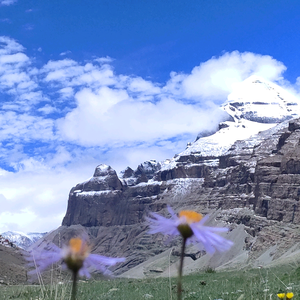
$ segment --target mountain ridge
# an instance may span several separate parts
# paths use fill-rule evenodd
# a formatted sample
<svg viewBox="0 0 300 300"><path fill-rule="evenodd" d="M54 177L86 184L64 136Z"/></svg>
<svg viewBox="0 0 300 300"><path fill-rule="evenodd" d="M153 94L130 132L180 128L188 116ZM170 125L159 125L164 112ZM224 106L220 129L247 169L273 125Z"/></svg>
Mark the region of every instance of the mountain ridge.
<svg viewBox="0 0 300 300"><path fill-rule="evenodd" d="M166 259L170 256L171 263L175 265L178 260L178 239L167 245L161 235L148 235L145 218L151 210L166 215L166 205L170 205L177 211L183 209L192 209L211 216L211 225L230 227L229 237L235 240L234 249L227 255L217 256L212 260L208 255L190 247L187 254L196 258L197 269L231 267L237 263L236 258L240 257L239 266L244 265L261 263L261 256L277 245L269 260L274 261L279 258L299 240L295 233L299 230L300 211L298 207L300 178L300 148L298 144L300 137L300 120L296 118L299 108L298 104L289 106L292 100L283 98L281 90L277 92L272 83L270 99L262 104L254 104L254 109L247 104L249 99L239 98L239 102L245 104L232 106L233 101L225 103L224 107L230 111L229 120L221 123L217 132L209 136L197 139L182 152L172 158L162 162L150 161L142 163L134 170L129 167L119 174L109 166L102 164L97 167L92 178L73 187L70 192L67 211L60 228L38 241L37 247L44 247L48 242L52 241L58 244L67 240L76 231L86 231L90 237L94 252L127 257L127 261L115 269L118 274L130 274L130 268L146 276L153 276L151 269L155 267L156 260L152 258L158 256L163 266L162 273L166 271ZM263 112L262 106L269 107L275 105L278 123L266 123L267 119L257 122L257 116L261 117ZM270 83L256 78L250 78L246 84L262 84L268 87ZM274 121L274 114L268 115L269 121ZM253 98L252 103L261 102ZM170 247L175 249L170 255ZM136 269L143 264L147 266ZM282 104L281 111L277 108ZM256 121L250 120L254 116ZM274 92L277 98L275 103Z"/></svg>

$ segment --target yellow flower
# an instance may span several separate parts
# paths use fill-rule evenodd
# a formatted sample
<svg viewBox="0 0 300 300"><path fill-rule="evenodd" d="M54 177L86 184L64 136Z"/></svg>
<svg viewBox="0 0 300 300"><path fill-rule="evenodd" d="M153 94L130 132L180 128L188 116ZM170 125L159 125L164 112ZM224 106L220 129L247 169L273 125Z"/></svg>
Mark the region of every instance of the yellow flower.
<svg viewBox="0 0 300 300"><path fill-rule="evenodd" d="M69 269L78 272L78 270L82 268L84 260L89 256L89 248L86 242L80 238L71 238L69 242L69 246L64 249L63 258L64 261Z"/></svg>
<svg viewBox="0 0 300 300"><path fill-rule="evenodd" d="M284 299L285 297L285 293L278 293L277 295L280 299Z"/></svg>
<svg viewBox="0 0 300 300"><path fill-rule="evenodd" d="M294 295L292 292L288 292L286 295L286 300L292 299Z"/></svg>
<svg viewBox="0 0 300 300"><path fill-rule="evenodd" d="M180 217L185 217L186 222L189 224L199 222L202 218L202 214L196 212L194 211L184 210L179 212L179 217L182 218Z"/></svg>
<svg viewBox="0 0 300 300"><path fill-rule="evenodd" d="M179 217L180 222L178 226L177 225L178 230L183 237L186 238L190 238L194 233L190 226L190 224L199 222L202 218L202 215L194 211L182 210L184 211L180 211L178 215Z"/></svg>

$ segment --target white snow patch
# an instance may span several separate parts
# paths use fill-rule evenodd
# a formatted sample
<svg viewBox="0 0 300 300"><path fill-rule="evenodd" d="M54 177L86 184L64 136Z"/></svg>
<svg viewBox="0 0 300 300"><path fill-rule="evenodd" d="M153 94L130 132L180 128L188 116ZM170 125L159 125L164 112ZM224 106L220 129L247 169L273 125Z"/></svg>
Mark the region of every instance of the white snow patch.
<svg viewBox="0 0 300 300"><path fill-rule="evenodd" d="M139 187L143 186L156 185L161 185L162 183L162 181L156 181L152 179L151 179L147 182L142 182L135 186L141 186Z"/></svg>
<svg viewBox="0 0 300 300"><path fill-rule="evenodd" d="M109 166L105 164L102 164L98 166L97 165L96 169L100 169L102 171L108 171L109 167Z"/></svg>
<svg viewBox="0 0 300 300"><path fill-rule="evenodd" d="M189 192L192 188L194 186L200 187L204 182L204 178L175 178L177 179L168 180L166 181L167 185L174 185L171 191L174 197L179 196L181 197L189 193ZM169 193L170 191L165 191Z"/></svg>
<svg viewBox="0 0 300 300"><path fill-rule="evenodd" d="M115 191L109 190L105 190L103 191L86 191L79 193L81 197L82 196L90 196L101 195L106 194L113 193L115 194L119 192L118 190L113 190ZM76 196L78 195L79 196L77 193Z"/></svg>
<svg viewBox="0 0 300 300"><path fill-rule="evenodd" d="M189 148L179 154L182 156L193 154L201 154L201 156L212 156L217 157L226 153L234 143L238 140L245 140L257 134L261 131L265 131L278 124L259 123L246 120L242 118L238 123L234 122L228 122L229 127L223 128L218 131L214 134L207 137L201 138L192 144Z"/></svg>

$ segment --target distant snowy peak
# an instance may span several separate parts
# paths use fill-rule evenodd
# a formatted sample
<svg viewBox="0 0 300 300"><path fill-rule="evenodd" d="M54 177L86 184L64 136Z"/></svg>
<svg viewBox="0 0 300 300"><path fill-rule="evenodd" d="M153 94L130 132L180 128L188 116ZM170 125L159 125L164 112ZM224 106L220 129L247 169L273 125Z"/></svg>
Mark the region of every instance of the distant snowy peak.
<svg viewBox="0 0 300 300"><path fill-rule="evenodd" d="M3 233L2 232L1 236L8 240L12 243L20 248L25 249L26 249L35 242L44 236L47 233L30 233L26 234L22 232L14 231L8 231Z"/></svg>
<svg viewBox="0 0 300 300"><path fill-rule="evenodd" d="M187 147L179 156L198 155L205 157L216 157L225 154L237 140L245 140L256 135L261 131L267 130L273 127L278 123L300 116L300 110L299 99L287 91L277 85L257 76L251 76L243 82L236 84L232 93L228 96L227 101L220 107L229 114L228 121L222 122L219 126L219 130L212 135L201 137ZM169 168L170 164L165 164L162 169ZM173 159L176 162L179 158L178 157Z"/></svg>
<svg viewBox="0 0 300 300"><path fill-rule="evenodd" d="M287 91L275 84L257 76L252 76L242 82L236 84L232 93L228 97L227 101L222 106L223 109L236 120L245 119L251 121L262 123L278 123L300 115L299 99Z"/></svg>

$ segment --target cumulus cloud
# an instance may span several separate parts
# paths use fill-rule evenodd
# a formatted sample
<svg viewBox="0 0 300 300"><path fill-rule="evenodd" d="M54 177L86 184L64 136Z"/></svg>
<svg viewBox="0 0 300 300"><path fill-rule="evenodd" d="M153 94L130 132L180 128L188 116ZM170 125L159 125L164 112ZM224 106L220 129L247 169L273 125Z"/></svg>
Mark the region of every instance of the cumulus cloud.
<svg viewBox="0 0 300 300"><path fill-rule="evenodd" d="M57 112L57 109L54 107L48 104L46 104L46 105L38 109L39 112L41 112L46 115L49 114L51 114Z"/></svg>
<svg viewBox="0 0 300 300"><path fill-rule="evenodd" d="M39 232L48 231L55 228L60 225L67 206L68 194L72 186L81 181L86 180L90 175L91 170L87 171L84 165L77 164L81 167L73 172L64 168L51 168L41 162L31 160L24 163L24 168L16 173L8 172L4 175L0 176L1 203L0 224L0 232L7 230L19 230L24 231L25 227L27 232L39 230ZM11 223L15 223L15 228L6 228L5 222Z"/></svg>
<svg viewBox="0 0 300 300"><path fill-rule="evenodd" d="M3 5L4 6L8 6L13 4L17 2L17 0L0 0L0 6Z"/></svg>
<svg viewBox="0 0 300 300"><path fill-rule="evenodd" d="M138 93L142 93L145 95L150 95L159 94L161 91L161 89L155 84L149 81L147 81L139 77L135 78L130 78L128 83L128 87L129 91Z"/></svg>
<svg viewBox="0 0 300 300"><path fill-rule="evenodd" d="M25 48L20 44L13 39L9 37L5 36L0 36L0 55L3 55L17 52L21 52L25 50Z"/></svg>
<svg viewBox="0 0 300 300"><path fill-rule="evenodd" d="M232 91L235 84L240 82L252 75L257 75L271 81L277 81L282 79L282 74L286 69L284 64L267 55L263 55L247 52L241 53L235 50L234 52L226 53L219 57L214 57L194 68L190 74L180 74L172 73L170 81L167 83L166 90L172 93L175 93L189 99L201 100L205 99L223 101L226 97Z"/></svg>
<svg viewBox="0 0 300 300"><path fill-rule="evenodd" d="M0 141L7 140L11 140L15 142L22 140L24 141L37 140L45 140L49 141L54 139L53 129L54 127L54 121L51 119L47 119L40 117L27 114L19 114L11 111L0 113L0 117L1 137Z"/></svg>
<svg viewBox="0 0 300 300"><path fill-rule="evenodd" d="M66 87L64 88L63 88L58 91L61 95L62 98L70 98L74 96L74 89L71 87Z"/></svg>
<svg viewBox="0 0 300 300"><path fill-rule="evenodd" d="M12 96L12 100L14 103L18 103L18 107L14 107L19 110L28 110L33 103L29 103L31 99L35 103L40 100L36 96L40 97L42 95L41 91L37 92L38 85L35 81L35 69L31 67L31 60L25 53L24 55L25 48L13 39L4 36L0 36L0 92L8 94ZM8 107L6 102L2 102L3 107Z"/></svg>
<svg viewBox="0 0 300 300"><path fill-rule="evenodd" d="M95 61L101 64L107 64L111 63L114 59L108 56L104 57L94 59L94 61Z"/></svg>
<svg viewBox="0 0 300 300"><path fill-rule="evenodd" d="M111 66L106 64L99 66L91 63L87 63L83 65L73 60L69 59L63 59L65 60L54 61L50 61L42 68L41 72L45 74L44 81L59 85L65 87L83 86L96 87L107 85L112 85L116 83L115 77L112 70Z"/></svg>
<svg viewBox="0 0 300 300"><path fill-rule="evenodd" d="M182 103L170 98L164 98L155 103L148 101L138 102L129 97L125 90L116 91L106 87L101 89L96 94L89 90L83 90L76 95L77 101L77 107L63 118L58 121L58 127L64 138L74 141L82 145L87 145L91 146L114 143L124 144L129 143L151 141L166 139L187 133L192 133L196 134L201 130L211 125L211 112L214 116L216 125L219 121L224 116L222 111L216 107L208 109L202 109L196 106Z"/></svg>

